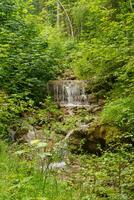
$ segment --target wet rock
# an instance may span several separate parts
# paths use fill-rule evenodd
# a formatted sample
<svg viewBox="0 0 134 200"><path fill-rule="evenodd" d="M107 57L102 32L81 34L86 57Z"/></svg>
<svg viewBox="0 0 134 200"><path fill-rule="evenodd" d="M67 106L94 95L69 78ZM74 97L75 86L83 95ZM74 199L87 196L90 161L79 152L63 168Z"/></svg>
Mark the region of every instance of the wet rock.
<svg viewBox="0 0 134 200"><path fill-rule="evenodd" d="M88 100L90 104L96 104L97 102L97 97L95 95L91 94L88 95Z"/></svg>

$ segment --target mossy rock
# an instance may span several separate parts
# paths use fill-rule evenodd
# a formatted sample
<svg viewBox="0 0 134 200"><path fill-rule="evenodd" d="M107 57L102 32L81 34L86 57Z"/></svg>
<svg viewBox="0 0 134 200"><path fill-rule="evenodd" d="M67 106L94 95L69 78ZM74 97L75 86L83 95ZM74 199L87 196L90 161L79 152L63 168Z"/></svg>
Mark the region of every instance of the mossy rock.
<svg viewBox="0 0 134 200"><path fill-rule="evenodd" d="M97 137L93 137L93 135L88 134L88 129L85 130L77 129L76 130L75 129L69 138L68 143L68 144L71 151L75 153L91 153L100 154L100 147L103 148L105 147L105 140L103 138Z"/></svg>
<svg viewBox="0 0 134 200"><path fill-rule="evenodd" d="M90 126L90 127L84 130L78 128L74 130L69 139L68 143L71 150L72 151L76 153L82 153L80 152L89 153L101 154L102 151L106 149L108 145L114 142L115 143L117 142L117 138L119 137L121 133L119 129L117 127L101 124L97 121L94 121Z"/></svg>
<svg viewBox="0 0 134 200"><path fill-rule="evenodd" d="M117 143L117 142L120 138L122 133L117 127L108 125L105 125L106 135L105 134L105 139L107 144L112 143Z"/></svg>

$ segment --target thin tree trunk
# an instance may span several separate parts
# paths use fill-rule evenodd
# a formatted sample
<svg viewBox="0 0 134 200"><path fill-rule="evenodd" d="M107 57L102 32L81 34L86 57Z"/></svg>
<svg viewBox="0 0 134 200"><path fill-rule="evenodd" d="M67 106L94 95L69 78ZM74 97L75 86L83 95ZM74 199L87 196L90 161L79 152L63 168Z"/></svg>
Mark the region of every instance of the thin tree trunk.
<svg viewBox="0 0 134 200"><path fill-rule="evenodd" d="M66 10L60 1L59 0L56 2L58 2L65 14L68 22L69 24L71 35L73 38L74 36L73 26L70 18Z"/></svg>
<svg viewBox="0 0 134 200"><path fill-rule="evenodd" d="M60 26L60 5L58 0L57 1L57 27L59 30Z"/></svg>
<svg viewBox="0 0 134 200"><path fill-rule="evenodd" d="M131 11L134 12L133 3L132 5L132 0L129 0Z"/></svg>

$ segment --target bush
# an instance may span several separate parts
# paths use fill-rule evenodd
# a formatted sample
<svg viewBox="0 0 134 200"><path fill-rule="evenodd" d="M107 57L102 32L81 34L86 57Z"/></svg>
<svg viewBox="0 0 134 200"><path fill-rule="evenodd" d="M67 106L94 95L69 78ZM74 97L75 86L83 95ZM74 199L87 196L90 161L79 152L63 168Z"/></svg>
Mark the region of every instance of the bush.
<svg viewBox="0 0 134 200"><path fill-rule="evenodd" d="M104 108L101 114L101 118L103 123L113 124L121 129L124 133L122 136L122 138L129 138L129 141L134 142L133 140L134 134L134 102L133 100L134 96L132 95L131 97L131 95L128 97L122 98L114 100L111 100L113 101L107 103Z"/></svg>

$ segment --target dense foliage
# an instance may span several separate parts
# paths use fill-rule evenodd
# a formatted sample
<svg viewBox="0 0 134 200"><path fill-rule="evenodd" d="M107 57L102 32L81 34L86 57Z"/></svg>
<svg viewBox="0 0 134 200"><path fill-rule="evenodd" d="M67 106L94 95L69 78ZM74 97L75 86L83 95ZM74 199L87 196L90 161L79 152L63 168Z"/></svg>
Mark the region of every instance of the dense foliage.
<svg viewBox="0 0 134 200"><path fill-rule="evenodd" d="M43 172L38 170L37 169L39 158L41 159L41 156L37 150L32 147L23 146L23 150L21 150L14 152L15 148L9 148L0 140L0 173L1 177L0 186L0 196L1 200L7 199L8 200L18 199L23 200L27 200L31 199L36 200L68 200L107 200L105 199L114 200L133 200L134 195L133 192L133 177L134 179L133 170L133 155L130 154L124 151L118 154L106 153L101 157L93 156L81 156L79 159L81 162L81 169L79 173L69 171L68 179L62 180L64 181L57 180L64 171L51 171L47 170ZM27 159L29 158L34 155L34 160ZM75 154L75 160L75 162L77 158ZM71 159L74 159L73 155Z"/></svg>
<svg viewBox="0 0 134 200"><path fill-rule="evenodd" d="M36 15L32 14L34 8L31 3L31 1L21 4L21 0L17 5L17 1L2 1L0 5L1 13L1 24L0 28L1 32L0 43L1 45L0 50L1 54L0 83L1 88L5 90L10 93L21 93L27 91L32 98L36 95L36 101L37 99L37 93L39 100L43 94L45 90L45 85L49 80L53 78L59 73L60 69L60 64L62 57L64 53L64 49L65 48L61 47L62 41L60 41L58 33L56 35L53 29L48 31L51 31L51 36L47 35L47 32L43 26L42 21Z"/></svg>
<svg viewBox="0 0 134 200"><path fill-rule="evenodd" d="M53 138L56 133L57 139L61 133L64 134L72 129L82 120L92 121L97 118L98 119L94 122L96 127L107 126L111 133L108 146L110 152L103 152L103 156L80 157L80 161L83 165L82 166L81 176L77 176L76 181L61 182L57 182L57 174L49 173L50 179L45 179L43 174L37 169L36 163L36 159L27 158L27 154L19 155L15 153L20 146L16 145L9 148L3 141L0 141L0 199L5 200L19 199L38 200L60 199L96 200L131 200L134 198L133 193L133 157L131 154L134 143L134 58L134 4L133 0L38 0L1 0L0 3L0 138L5 139L11 139L15 140L14 135L21 135L23 125L26 126L27 124L42 130L48 137ZM88 80L87 93L104 100L105 104L97 116L91 116L90 113L82 114L79 112L74 116L66 117L66 111L59 109L48 96L47 89L47 83L51 80L62 77L63 71L68 76L73 72L75 77L79 79ZM113 141L113 135L117 137ZM82 187L79 185L84 182ZM26 147L22 145L22 149Z"/></svg>

